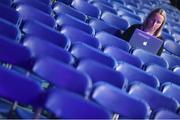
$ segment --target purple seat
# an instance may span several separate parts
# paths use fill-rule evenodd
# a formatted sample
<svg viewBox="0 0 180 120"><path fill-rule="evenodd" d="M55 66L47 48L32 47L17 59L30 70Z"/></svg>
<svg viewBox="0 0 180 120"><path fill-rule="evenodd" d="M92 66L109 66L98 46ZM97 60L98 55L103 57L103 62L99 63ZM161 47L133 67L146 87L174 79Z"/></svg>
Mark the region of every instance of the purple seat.
<svg viewBox="0 0 180 120"><path fill-rule="evenodd" d="M101 45L97 39L91 35L89 35L89 34L85 32L70 26L65 26L61 29L60 33L64 34L71 42L72 43L78 42L82 42L91 46L95 48L101 48Z"/></svg>
<svg viewBox="0 0 180 120"><path fill-rule="evenodd" d="M178 105L173 99L166 96L156 89L153 88L146 85L142 83L137 83L133 85L132 85L129 90L129 95L133 96L135 98L143 100L148 103L152 110L153 111L159 110L161 109L165 109L169 110L173 112L176 112L178 108Z"/></svg>
<svg viewBox="0 0 180 120"><path fill-rule="evenodd" d="M60 2L56 2L53 8L53 10L58 17L58 13L59 14L63 13L68 14L79 19L80 20L85 21L86 20L86 16L84 14L77 10L71 7Z"/></svg>
<svg viewBox="0 0 180 120"><path fill-rule="evenodd" d="M73 0L72 4L71 2L71 6L72 6L76 9L80 11L88 16L92 17L99 18L100 14L100 10L96 7L86 1L82 0Z"/></svg>
<svg viewBox="0 0 180 120"><path fill-rule="evenodd" d="M116 69L118 71L122 74L127 78L128 82L129 85L134 83L135 82L141 82L150 86L154 88L158 88L160 84L159 83L158 79L151 75L150 75L141 69L138 68L129 64L125 63L121 63L121 65L120 63Z"/></svg>
<svg viewBox="0 0 180 120"><path fill-rule="evenodd" d="M15 43L14 41L5 37L1 36L0 37L0 61L5 62L10 64L19 65L23 65L27 63L30 59L31 55L30 51L25 47L20 44Z"/></svg>
<svg viewBox="0 0 180 120"><path fill-rule="evenodd" d="M24 25L22 29L23 32L27 35L31 35L36 36L42 39L42 40L46 40L51 42L63 48L68 49L69 49L70 45L70 43L69 39L68 39L63 35L61 34L57 31L53 29L52 28L45 25L37 21L27 21Z"/></svg>
<svg viewBox="0 0 180 120"><path fill-rule="evenodd" d="M168 40L166 41L165 41L164 45L164 49L170 53L175 55L179 57L180 57L180 45L178 43Z"/></svg>
<svg viewBox="0 0 180 120"><path fill-rule="evenodd" d="M162 109L164 110L161 110L157 111L153 117L153 119L180 119L180 115L175 113L176 112L172 112L168 110Z"/></svg>
<svg viewBox="0 0 180 120"><path fill-rule="evenodd" d="M27 4L25 4L21 3L23 4L18 4L15 9L16 9L17 12L18 10L18 14L19 12L21 16L23 20L23 21L32 20L36 20L40 22L53 28L55 27L55 22L54 18L50 15L45 13L42 11Z"/></svg>
<svg viewBox="0 0 180 120"><path fill-rule="evenodd" d="M36 62L33 68L33 71L38 75L42 77L43 79L48 81L57 87L64 89L66 89L82 95L85 96L90 88L91 86L91 82L89 78L87 76L76 70L71 66L65 64L59 61L52 58L46 57L48 58L43 58Z"/></svg>
<svg viewBox="0 0 180 120"><path fill-rule="evenodd" d="M96 33L95 37L98 39L98 42L99 40L102 45L104 49L105 47L109 46L114 46L119 48L123 50L128 52L129 51L131 47L129 43L123 40L122 39L108 33L109 32L102 32L104 31Z"/></svg>
<svg viewBox="0 0 180 120"><path fill-rule="evenodd" d="M48 91L48 94L47 99L45 105L45 106L48 111L54 113L54 114L56 118L67 119L111 119L112 117L110 113L105 110L100 106L90 101L85 99L82 97L78 95L64 90L52 89Z"/></svg>
<svg viewBox="0 0 180 120"><path fill-rule="evenodd" d="M41 58L49 56L54 58L58 60L68 64L72 64L74 63L74 59L70 53L62 48L56 45L45 40L43 40L37 37L31 36L29 36L25 38L24 41L23 45L27 47L31 52L32 56L33 57L37 60Z"/></svg>
<svg viewBox="0 0 180 120"><path fill-rule="evenodd" d="M136 99L128 95L129 94L121 90L117 87L116 87L104 82L100 82L96 84L95 84L94 88L91 94L91 98L96 102L104 107L104 109L106 109L115 113L119 114L119 119L140 119L147 118L150 112L150 109L148 105L144 102L138 99ZM133 109L132 107L133 105Z"/></svg>
<svg viewBox="0 0 180 120"><path fill-rule="evenodd" d="M125 51L123 51L123 50L113 46L109 46L111 47L107 47L104 49L104 53L110 55L108 56L114 57L117 62L120 63L126 62L127 63L135 66L139 68L143 67L142 66L142 64L139 58L135 56L134 56L129 53Z"/></svg>
<svg viewBox="0 0 180 120"><path fill-rule="evenodd" d="M124 76L120 73L104 65L99 63L92 60L84 59L86 60L81 60L78 65L77 67L77 71L78 70L87 74L90 76L94 84L95 83L101 81L108 82L108 83L118 87L119 88L123 89L127 86L127 82Z"/></svg>
<svg viewBox="0 0 180 120"><path fill-rule="evenodd" d="M76 43L72 46L71 53L72 55L79 60L84 59L91 59L101 63L107 66L112 68L116 66L116 63L114 59L104 54L103 52L96 49L83 43L78 42L80 43Z"/></svg>

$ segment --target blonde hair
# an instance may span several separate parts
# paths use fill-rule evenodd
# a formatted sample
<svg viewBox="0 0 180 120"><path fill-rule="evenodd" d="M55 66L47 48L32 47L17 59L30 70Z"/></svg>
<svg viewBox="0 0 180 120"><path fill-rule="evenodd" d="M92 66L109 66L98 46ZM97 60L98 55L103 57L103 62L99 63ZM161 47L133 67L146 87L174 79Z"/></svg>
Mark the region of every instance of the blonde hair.
<svg viewBox="0 0 180 120"><path fill-rule="evenodd" d="M148 23L148 19L154 15L158 13L159 14L163 16L164 17L164 21L163 22L159 28L159 29L156 30L154 34L156 37L160 37L162 32L163 27L166 21L166 19L167 19L165 10L161 8L156 8L158 9L155 9L149 13L147 17L146 18L143 23L143 27L145 27Z"/></svg>

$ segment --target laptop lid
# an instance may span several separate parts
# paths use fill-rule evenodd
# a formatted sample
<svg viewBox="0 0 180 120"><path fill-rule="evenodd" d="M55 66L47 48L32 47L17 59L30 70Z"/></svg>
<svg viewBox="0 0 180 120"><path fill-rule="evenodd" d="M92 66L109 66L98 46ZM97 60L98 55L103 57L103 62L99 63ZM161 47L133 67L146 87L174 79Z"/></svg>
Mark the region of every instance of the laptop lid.
<svg viewBox="0 0 180 120"><path fill-rule="evenodd" d="M163 41L158 38L154 36L150 35L147 33L138 29L136 29L133 34L129 42L130 43L132 47L136 48L140 48L155 54L157 54L160 48L163 43Z"/></svg>

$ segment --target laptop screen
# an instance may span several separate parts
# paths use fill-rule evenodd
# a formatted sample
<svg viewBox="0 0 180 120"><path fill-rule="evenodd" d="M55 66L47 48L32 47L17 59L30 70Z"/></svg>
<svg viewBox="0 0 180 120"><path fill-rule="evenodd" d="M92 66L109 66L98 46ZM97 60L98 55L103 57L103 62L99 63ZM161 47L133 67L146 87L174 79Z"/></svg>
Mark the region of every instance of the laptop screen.
<svg viewBox="0 0 180 120"><path fill-rule="evenodd" d="M148 34L145 32L138 29L136 29L133 34L129 42L130 42L131 46L135 48L140 48L155 54L157 54L160 48L163 43L163 41L156 37Z"/></svg>

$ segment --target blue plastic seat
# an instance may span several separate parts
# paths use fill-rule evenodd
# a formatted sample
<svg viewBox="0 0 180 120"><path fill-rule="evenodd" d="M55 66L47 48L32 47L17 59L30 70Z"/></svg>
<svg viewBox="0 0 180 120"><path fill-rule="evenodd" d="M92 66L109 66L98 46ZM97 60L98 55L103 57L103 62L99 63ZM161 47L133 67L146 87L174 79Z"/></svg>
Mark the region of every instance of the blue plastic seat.
<svg viewBox="0 0 180 120"><path fill-rule="evenodd" d="M96 104L88 100L86 100L82 97L68 91L56 89L52 89L48 91L47 99L45 104L45 108L50 112L54 113L55 117L55 118L66 119L109 119L112 117L111 114Z"/></svg>
<svg viewBox="0 0 180 120"><path fill-rule="evenodd" d="M63 48L68 49L70 47L70 43L69 39L68 39L63 35L57 31L53 29L52 28L45 25L39 22L35 21L29 21L25 23L22 29L23 32L27 35L31 35L36 36L44 40L50 41L51 42Z"/></svg>
<svg viewBox="0 0 180 120"><path fill-rule="evenodd" d="M163 84L162 87L162 93L167 96L175 99L175 101L176 99L179 104L180 102L180 86L173 83L168 82L168 83Z"/></svg>
<svg viewBox="0 0 180 120"><path fill-rule="evenodd" d="M154 88L158 88L160 84L159 83L158 79L153 76L148 74L144 71L136 67L126 63L121 63L121 65L120 63L116 69L116 71L120 72L121 73L127 78L128 82L129 85L133 84L135 82L141 82Z"/></svg>
<svg viewBox="0 0 180 120"><path fill-rule="evenodd" d="M91 2L91 4L96 2L101 3L107 6L112 7L111 2L110 4L110 0L87 0L90 4Z"/></svg>
<svg viewBox="0 0 180 120"><path fill-rule="evenodd" d="M20 38L21 37L20 34L19 28L14 24L10 22L0 18L0 35L4 36L15 41L18 41Z"/></svg>
<svg viewBox="0 0 180 120"><path fill-rule="evenodd" d="M63 26L60 32L60 33L64 34L71 42L72 43L78 42L82 42L91 46L95 48L101 48L101 45L97 39L91 35L90 35L87 33L76 28L68 26Z"/></svg>
<svg viewBox="0 0 180 120"><path fill-rule="evenodd" d="M12 2L12 0L1 0L0 3L1 4L8 6L11 6Z"/></svg>
<svg viewBox="0 0 180 120"><path fill-rule="evenodd" d="M86 59L85 60L81 60L78 65L77 67L77 71L78 70L85 73L89 75L92 80L93 83L96 83L100 81L108 82L108 83L118 87L119 88L123 89L126 88L127 84L127 82L124 76L120 73L102 64L92 60Z"/></svg>
<svg viewBox="0 0 180 120"><path fill-rule="evenodd" d="M74 63L74 59L70 53L62 48L56 45L45 40L43 40L37 37L31 36L29 36L25 38L24 41L23 45L27 47L31 52L32 56L35 60L41 59L41 58L49 56L54 58L60 61L68 64L72 64Z"/></svg>
<svg viewBox="0 0 180 120"><path fill-rule="evenodd" d="M103 3L102 4L99 0L99 2L93 2L92 4L99 9L100 9L101 13L104 13L105 11L115 14L117 14L115 10L111 7Z"/></svg>
<svg viewBox="0 0 180 120"><path fill-rule="evenodd" d="M119 29L115 27L110 25L103 21L98 19L92 19L91 21L90 19L89 25L93 28L94 28L96 33L101 31L105 31L111 34L115 34Z"/></svg>
<svg viewBox="0 0 180 120"><path fill-rule="evenodd" d="M71 50L71 54L77 58L78 60L85 59L85 58L94 60L103 64L112 68L116 66L116 63L114 59L104 54L103 52L96 49L83 43L82 43L78 42L80 43L76 43L72 46Z"/></svg>
<svg viewBox="0 0 180 120"><path fill-rule="evenodd" d="M144 102L140 100L134 98L128 95L128 94L121 90L117 87L116 87L104 82L100 82L100 83L95 84L94 88L92 92L91 98L96 102L104 107L104 109L108 109L108 110L113 112L119 114L119 119L140 119L147 118L150 112L149 106ZM133 109L132 107L133 105Z"/></svg>
<svg viewBox="0 0 180 120"><path fill-rule="evenodd" d="M122 18L118 16L108 12L104 12L101 16L101 19L107 23L113 26L118 29L125 30L129 27L129 26L128 22L124 19L122 19Z"/></svg>
<svg viewBox="0 0 180 120"><path fill-rule="evenodd" d="M165 39L169 39L173 41L175 41L174 37L168 33L164 32L162 32L162 37Z"/></svg>
<svg viewBox="0 0 180 120"><path fill-rule="evenodd" d="M178 66L174 68L173 71L175 73L179 75L180 75L180 66Z"/></svg>
<svg viewBox="0 0 180 120"><path fill-rule="evenodd" d="M126 62L127 63L135 66L139 68L143 67L142 66L141 62L139 58L130 54L131 53L126 52L123 50L113 46L109 46L111 47L107 47L104 49L104 53L110 55L110 56L115 58L118 63Z"/></svg>
<svg viewBox="0 0 180 120"><path fill-rule="evenodd" d="M130 25L137 24L141 24L142 22L141 21L136 19L137 18L133 18L132 16L121 16L121 18L126 20L129 24Z"/></svg>
<svg viewBox="0 0 180 120"><path fill-rule="evenodd" d="M102 32L104 31L96 33L96 35L95 36L102 45L103 47L104 48L108 46L114 46L119 48L123 50L128 52L129 51L131 47L129 43L123 40L122 39L110 34L106 32Z"/></svg>
<svg viewBox="0 0 180 120"><path fill-rule="evenodd" d="M133 85L130 88L128 93L133 97L139 99L143 100L148 103L152 111L156 111L161 109L165 109L169 110L173 112L177 112L176 111L178 107L178 105L173 99L166 96L156 89L153 88L146 85L142 83L137 83Z"/></svg>
<svg viewBox="0 0 180 120"><path fill-rule="evenodd" d="M51 14L52 10L52 8L48 5L44 4L38 0L29 0L31 1L27 0L14 0L13 4L15 5L13 6L18 6L19 4L22 5L23 4L31 6L40 10L48 14Z"/></svg>
<svg viewBox="0 0 180 120"><path fill-rule="evenodd" d="M1 18L6 20L18 26L21 22L20 14L18 12L11 8L2 4L0 4L0 16Z"/></svg>
<svg viewBox="0 0 180 120"><path fill-rule="evenodd" d="M164 45L164 49L170 53L175 55L179 57L180 57L180 45L175 42L168 40L166 41L165 41Z"/></svg>
<svg viewBox="0 0 180 120"><path fill-rule="evenodd" d="M160 110L156 112L153 118L154 119L180 119L180 115L177 114L177 113L164 109L162 110Z"/></svg>
<svg viewBox="0 0 180 120"><path fill-rule="evenodd" d="M88 33L89 34L94 34L95 31L93 30L91 26L84 22L74 17L67 14L61 14L59 13L56 19L56 22L60 29L65 25L71 26L79 29Z"/></svg>
<svg viewBox="0 0 180 120"><path fill-rule="evenodd" d="M147 67L146 72L147 72L155 76L159 79L160 83L162 84L166 82L170 82L174 83L178 85L180 85L180 76L171 71L167 69L165 69L159 66L155 65L151 65Z"/></svg>
<svg viewBox="0 0 180 120"><path fill-rule="evenodd" d="M54 18L50 15L45 13L42 11L27 4L25 4L21 3L23 4L18 4L15 9L19 12L23 20L23 21L32 20L36 20L40 22L53 28L55 27L55 22Z"/></svg>
<svg viewBox="0 0 180 120"><path fill-rule="evenodd" d="M71 7L60 2L56 2L53 8L53 12L54 11L56 15L63 13L68 14L79 19L80 20L85 21L86 20L86 16L81 12L75 9L74 9Z"/></svg>
<svg viewBox="0 0 180 120"><path fill-rule="evenodd" d="M0 67L0 94L1 98L4 98L14 102L15 101L16 101L22 105L31 105L34 109L38 109L42 104L41 105L43 98L42 100L42 95L44 91L42 87L36 82L30 78L27 77L27 76L19 74L19 73L8 69L1 66ZM11 117L13 116L9 116L7 117ZM14 110L16 109L15 107Z"/></svg>
<svg viewBox="0 0 180 120"><path fill-rule="evenodd" d="M164 60L165 59L168 63L169 69L172 69L177 66L180 66L180 58L174 55L171 55L166 53L162 53L161 56Z"/></svg>
<svg viewBox="0 0 180 120"><path fill-rule="evenodd" d="M132 54L138 57L142 62L144 66L145 67L152 64L155 64L165 68L168 68L168 63L162 58L156 55L146 51L142 49L135 49Z"/></svg>
<svg viewBox="0 0 180 120"><path fill-rule="evenodd" d="M0 36L0 61L5 62L11 64L18 65L22 65L27 62L28 62L31 56L31 54L29 50L25 47L20 44L15 43L13 40L6 38L2 36Z"/></svg>
<svg viewBox="0 0 180 120"><path fill-rule="evenodd" d="M57 0L57 2L59 2L69 5L71 4L73 0Z"/></svg>
<svg viewBox="0 0 180 120"><path fill-rule="evenodd" d="M71 6L80 11L88 16L92 17L99 18L100 14L101 14L99 9L86 1L82 0L73 0L73 3L72 1Z"/></svg>
<svg viewBox="0 0 180 120"><path fill-rule="evenodd" d="M45 57L47 58L43 58L36 62L33 68L33 72L34 72L45 80L49 81L51 84L59 88L66 89L73 92L77 93L84 96L86 95L91 86L91 81L87 76L73 68L73 67L63 63L59 61L49 57Z"/></svg>

